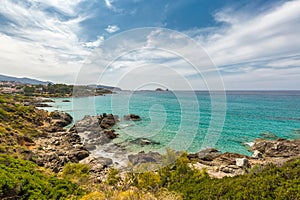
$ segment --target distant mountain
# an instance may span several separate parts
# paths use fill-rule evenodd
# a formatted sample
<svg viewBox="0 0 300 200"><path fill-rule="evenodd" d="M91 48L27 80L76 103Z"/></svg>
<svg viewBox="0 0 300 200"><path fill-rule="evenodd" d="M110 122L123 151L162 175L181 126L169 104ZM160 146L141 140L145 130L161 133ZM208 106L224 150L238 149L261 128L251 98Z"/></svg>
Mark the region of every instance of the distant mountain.
<svg viewBox="0 0 300 200"><path fill-rule="evenodd" d="M107 89L113 91L121 91L122 89L118 87L109 86L103 85L88 85L89 87L96 88L100 88Z"/></svg>
<svg viewBox="0 0 300 200"><path fill-rule="evenodd" d="M51 83L52 85L52 82L44 81L40 81L35 79L25 78L27 77L19 78L10 76L0 75L0 81L18 82L21 83L36 85L40 84L45 85Z"/></svg>

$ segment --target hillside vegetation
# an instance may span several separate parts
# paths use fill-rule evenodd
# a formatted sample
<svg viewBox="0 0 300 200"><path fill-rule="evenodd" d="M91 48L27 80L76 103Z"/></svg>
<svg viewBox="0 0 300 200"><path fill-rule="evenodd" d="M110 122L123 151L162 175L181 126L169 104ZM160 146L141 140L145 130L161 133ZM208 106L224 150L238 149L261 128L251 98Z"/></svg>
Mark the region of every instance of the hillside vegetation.
<svg viewBox="0 0 300 200"><path fill-rule="evenodd" d="M47 115L47 112L35 109L33 106L24 106L25 102L29 102L30 98L19 95L0 94L0 153L16 153L22 151L26 151L26 144L32 144L35 142L31 139L40 135L43 133L37 128L43 125L43 121Z"/></svg>

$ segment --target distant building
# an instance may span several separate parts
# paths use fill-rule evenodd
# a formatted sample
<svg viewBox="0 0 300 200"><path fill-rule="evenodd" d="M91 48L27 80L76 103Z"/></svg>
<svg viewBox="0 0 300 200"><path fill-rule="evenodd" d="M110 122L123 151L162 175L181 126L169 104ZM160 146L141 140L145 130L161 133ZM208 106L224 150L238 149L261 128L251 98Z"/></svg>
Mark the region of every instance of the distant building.
<svg viewBox="0 0 300 200"><path fill-rule="evenodd" d="M24 91L21 89L17 89L13 87L4 87L0 90L2 93L9 94L16 93L20 93Z"/></svg>

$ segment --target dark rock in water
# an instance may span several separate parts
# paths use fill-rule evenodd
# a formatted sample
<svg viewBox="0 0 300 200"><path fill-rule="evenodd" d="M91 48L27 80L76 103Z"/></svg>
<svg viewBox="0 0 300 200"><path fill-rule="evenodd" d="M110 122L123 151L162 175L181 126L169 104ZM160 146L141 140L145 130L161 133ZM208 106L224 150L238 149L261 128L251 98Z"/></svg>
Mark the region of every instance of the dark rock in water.
<svg viewBox="0 0 300 200"><path fill-rule="evenodd" d="M47 99L42 99L38 101L40 102L47 102L54 103L55 101L51 99L45 98Z"/></svg>
<svg viewBox="0 0 300 200"><path fill-rule="evenodd" d="M34 106L37 107L51 107L53 106L43 103L35 103Z"/></svg>
<svg viewBox="0 0 300 200"><path fill-rule="evenodd" d="M221 152L216 149L212 148L208 148L208 149L203 150L195 154L189 154L188 156L189 158L193 158L202 160L207 161L211 161L220 155L221 155Z"/></svg>
<svg viewBox="0 0 300 200"><path fill-rule="evenodd" d="M115 133L115 130L104 130L103 132L105 136L109 138L110 139L114 139L118 137L118 134Z"/></svg>
<svg viewBox="0 0 300 200"><path fill-rule="evenodd" d="M103 130L104 129L108 129L115 125L118 121L118 116L104 113L103 115L95 116L85 116L83 119L76 122L74 127L72 127L70 131L82 132L86 131L99 132Z"/></svg>
<svg viewBox="0 0 300 200"><path fill-rule="evenodd" d="M156 141L144 138L138 138L129 142L131 143L143 146L146 145L159 145L160 143L161 142L156 142Z"/></svg>
<svg viewBox="0 0 300 200"><path fill-rule="evenodd" d="M57 127L61 127L61 128L66 126L70 124L73 120L72 116L69 114L64 112L54 111L49 114L50 119L50 123L54 126Z"/></svg>
<svg viewBox="0 0 300 200"><path fill-rule="evenodd" d="M279 139L274 141L270 140L266 140L258 139L257 140L256 139L252 148L254 150L256 150L260 152L265 156L272 157L285 157L298 156L300 153L300 140L291 140Z"/></svg>
<svg viewBox="0 0 300 200"><path fill-rule="evenodd" d="M104 129L107 129L115 125L116 124L116 120L114 116L111 114L106 115L106 114L103 116L99 116L98 119L100 123L100 127Z"/></svg>
<svg viewBox="0 0 300 200"><path fill-rule="evenodd" d="M62 102L72 102L69 100L62 100Z"/></svg>
<svg viewBox="0 0 300 200"><path fill-rule="evenodd" d="M141 152L137 154L128 155L128 158L130 162L134 165L138 165L144 163L160 163L162 160L162 155L156 152L149 152L147 153Z"/></svg>
<svg viewBox="0 0 300 200"><path fill-rule="evenodd" d="M124 120L139 121L141 120L140 116L133 114L127 114L129 115L124 115Z"/></svg>

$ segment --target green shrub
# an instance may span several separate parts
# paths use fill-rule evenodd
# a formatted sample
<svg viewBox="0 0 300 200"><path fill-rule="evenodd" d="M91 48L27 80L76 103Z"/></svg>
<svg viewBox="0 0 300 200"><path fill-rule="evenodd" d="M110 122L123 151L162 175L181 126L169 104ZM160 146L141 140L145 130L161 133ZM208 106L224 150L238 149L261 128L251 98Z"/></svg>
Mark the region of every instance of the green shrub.
<svg viewBox="0 0 300 200"><path fill-rule="evenodd" d="M205 173L189 169L186 160L181 158L177 161L174 169L167 168L162 170L161 175L161 179L164 180L164 186L170 190L178 192L182 194L184 199L300 199L300 161L299 159L286 163L283 167L278 167L274 165L271 165L263 169L257 170L253 170L253 172L248 174L232 177L228 177L220 179L212 179Z"/></svg>
<svg viewBox="0 0 300 200"><path fill-rule="evenodd" d="M89 166L85 165L86 164L74 163L67 163L64 168L62 173L62 177L63 177L72 181L79 184L82 184L87 182L89 177Z"/></svg>
<svg viewBox="0 0 300 200"><path fill-rule="evenodd" d="M106 179L107 184L114 186L118 185L117 184L121 179L119 175L119 171L118 170L114 168L110 168L107 175L107 181Z"/></svg>
<svg viewBox="0 0 300 200"><path fill-rule="evenodd" d="M79 189L77 185L69 181L63 179L59 179L54 176L46 175L40 171L38 166L30 161L26 161L10 157L10 156L0 154L0 199L10 198L23 199L63 199L78 198L83 195L83 191Z"/></svg>

